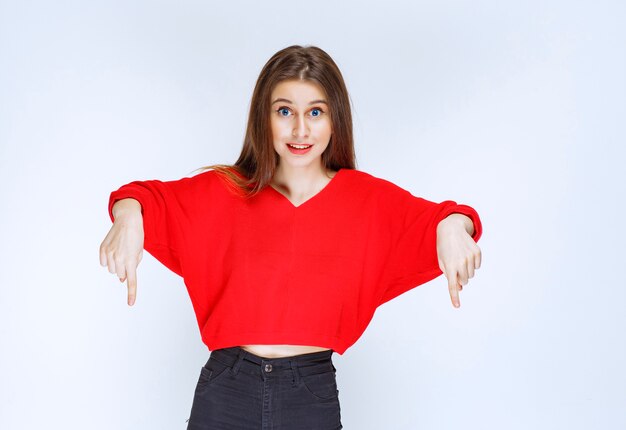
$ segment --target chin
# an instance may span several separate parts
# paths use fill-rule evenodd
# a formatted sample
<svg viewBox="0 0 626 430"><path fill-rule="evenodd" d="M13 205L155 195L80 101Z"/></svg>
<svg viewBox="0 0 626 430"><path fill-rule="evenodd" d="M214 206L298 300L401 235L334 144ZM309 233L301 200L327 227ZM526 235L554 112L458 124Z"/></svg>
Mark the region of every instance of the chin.
<svg viewBox="0 0 626 430"><path fill-rule="evenodd" d="M297 158L290 155L292 154L288 154L284 157L280 157L280 163L283 163L292 167L306 167L312 165L321 165L322 161L321 158L321 154L313 157L311 153L306 157Z"/></svg>

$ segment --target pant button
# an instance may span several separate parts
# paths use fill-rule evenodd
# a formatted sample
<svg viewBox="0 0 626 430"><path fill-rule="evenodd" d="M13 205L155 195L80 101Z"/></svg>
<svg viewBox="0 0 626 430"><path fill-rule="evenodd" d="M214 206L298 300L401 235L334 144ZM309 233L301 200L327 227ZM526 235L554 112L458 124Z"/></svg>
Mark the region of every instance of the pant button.
<svg viewBox="0 0 626 430"><path fill-rule="evenodd" d="M272 365L270 364L266 364L265 367L265 371L267 372L271 372L272 370Z"/></svg>

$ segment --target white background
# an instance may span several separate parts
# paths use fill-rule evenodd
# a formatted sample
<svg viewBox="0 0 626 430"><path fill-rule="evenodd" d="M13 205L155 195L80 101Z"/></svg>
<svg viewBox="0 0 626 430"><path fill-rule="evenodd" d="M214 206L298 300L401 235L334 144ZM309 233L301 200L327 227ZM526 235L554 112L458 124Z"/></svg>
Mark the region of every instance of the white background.
<svg viewBox="0 0 626 430"><path fill-rule="evenodd" d="M461 294L461 309L453 309L443 276L380 307L362 338L342 356L334 353L344 429L626 429L625 190L626 9L622 1L490 1L334 2L70 1L2 1L0 8L0 429L185 429L200 368L208 357L182 280L145 252L138 274L139 289L136 306L126 306L126 288L98 262L98 247L111 226L107 211L108 193L133 180L181 178L202 165L235 162L241 148L250 96L259 71L273 53L292 44L316 45L329 52L342 70L353 101L358 168L391 181L430 201L454 200L477 208L484 224L482 267Z"/></svg>

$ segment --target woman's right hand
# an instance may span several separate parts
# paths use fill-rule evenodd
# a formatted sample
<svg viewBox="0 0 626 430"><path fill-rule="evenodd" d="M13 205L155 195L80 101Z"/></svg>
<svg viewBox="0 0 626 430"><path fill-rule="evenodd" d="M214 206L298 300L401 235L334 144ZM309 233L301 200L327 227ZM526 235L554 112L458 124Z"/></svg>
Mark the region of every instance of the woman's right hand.
<svg viewBox="0 0 626 430"><path fill-rule="evenodd" d="M121 282L127 279L128 297L128 305L132 306L136 299L137 282L136 277L136 269L142 258L144 240L143 219L141 211L141 206L137 200L130 198L117 200L112 209L114 220L113 225L101 244L99 254L101 266L107 266L110 273L117 275Z"/></svg>

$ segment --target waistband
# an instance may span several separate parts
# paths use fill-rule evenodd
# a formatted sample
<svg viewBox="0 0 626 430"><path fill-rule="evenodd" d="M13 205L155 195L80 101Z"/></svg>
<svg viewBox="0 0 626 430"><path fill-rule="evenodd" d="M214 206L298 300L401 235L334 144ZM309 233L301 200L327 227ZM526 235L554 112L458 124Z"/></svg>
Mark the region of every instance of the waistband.
<svg viewBox="0 0 626 430"><path fill-rule="evenodd" d="M285 357L271 358L262 357L245 350L238 346L231 347L214 350L210 353L209 361L213 359L232 368L235 373L241 371L252 374L263 374L268 375L273 374L277 375L286 371L297 372L300 376L304 376L336 370L332 362L333 349Z"/></svg>

